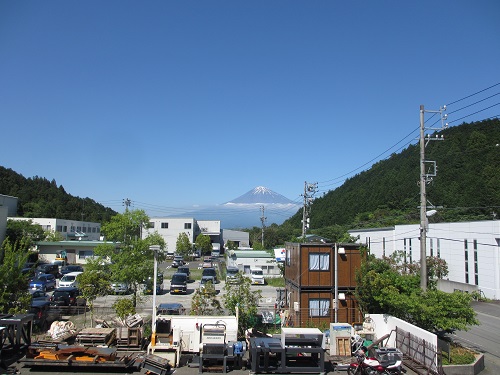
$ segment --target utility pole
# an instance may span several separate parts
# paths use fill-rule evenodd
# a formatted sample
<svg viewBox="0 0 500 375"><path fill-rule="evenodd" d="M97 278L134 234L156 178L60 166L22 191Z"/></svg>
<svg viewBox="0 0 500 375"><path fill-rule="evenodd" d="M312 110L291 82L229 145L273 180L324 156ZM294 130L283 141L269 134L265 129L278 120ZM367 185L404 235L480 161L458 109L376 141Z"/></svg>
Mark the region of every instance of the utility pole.
<svg viewBox="0 0 500 375"><path fill-rule="evenodd" d="M308 230L310 225L310 220L309 216L310 212L310 206L313 200L313 196L317 191L317 182L313 183L309 183L308 184L306 180L304 184L303 205L302 231L302 235L304 242Z"/></svg>
<svg viewBox="0 0 500 375"><path fill-rule="evenodd" d="M425 148L430 140L444 140L443 136L434 138L425 135L425 131L430 129L437 130L441 130L447 127L448 125L442 122L448 117L442 113L446 110L446 106L444 106L437 111L427 111L424 109L424 105L420 105L420 178L419 182L420 188L420 261L421 265L420 274L421 279L420 284L422 291L427 291L427 278L426 245L428 225L427 212L427 207L426 184L432 182L432 177L436 176L437 168L435 161L431 161L425 160ZM436 113L440 113L442 125L440 128L425 128L424 116L425 112ZM426 163L431 163L434 167L432 173L426 173Z"/></svg>
<svg viewBox="0 0 500 375"><path fill-rule="evenodd" d="M128 211L129 209L130 204L131 206L131 200L127 198L125 199L123 199L123 205L125 206L125 210Z"/></svg>
<svg viewBox="0 0 500 375"><path fill-rule="evenodd" d="M261 206L260 209L262 214L260 220L261 220L262 228L262 238L261 242L262 244L262 248L264 248L264 236L265 224L265 220L267 219L264 215L264 206Z"/></svg>

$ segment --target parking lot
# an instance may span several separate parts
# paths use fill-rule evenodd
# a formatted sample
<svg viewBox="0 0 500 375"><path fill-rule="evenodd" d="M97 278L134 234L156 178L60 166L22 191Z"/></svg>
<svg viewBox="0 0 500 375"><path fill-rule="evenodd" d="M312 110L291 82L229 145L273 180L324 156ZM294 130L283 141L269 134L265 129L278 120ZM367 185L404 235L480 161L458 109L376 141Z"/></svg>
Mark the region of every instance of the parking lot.
<svg viewBox="0 0 500 375"><path fill-rule="evenodd" d="M201 275L203 267L203 261L198 259L194 261L188 262L185 264L190 267L191 277L187 285L187 294L170 294L169 289L171 276L178 270L172 267L172 261L159 264L158 271L164 273L163 292L156 295L156 305L161 303L172 302L181 303L188 311L191 306L191 301L195 291L199 288ZM276 288L268 285L251 286L251 290L261 290L262 297L260 305L265 306L273 306L276 298ZM105 297L99 297L95 302L95 308L111 307L118 298L125 297L121 295L109 295ZM141 305L143 306L141 310L152 311L152 295L141 295L142 302ZM222 298L225 292L225 280L221 279L215 286L217 298ZM220 263L215 263L216 268L225 266Z"/></svg>

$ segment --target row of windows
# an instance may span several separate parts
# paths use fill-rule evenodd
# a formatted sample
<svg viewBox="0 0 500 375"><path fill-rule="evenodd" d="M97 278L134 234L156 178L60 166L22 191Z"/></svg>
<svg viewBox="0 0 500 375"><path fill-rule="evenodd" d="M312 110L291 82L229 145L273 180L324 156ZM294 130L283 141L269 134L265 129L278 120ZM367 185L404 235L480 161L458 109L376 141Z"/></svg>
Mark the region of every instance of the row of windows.
<svg viewBox="0 0 500 375"><path fill-rule="evenodd" d="M160 225L161 229L168 229L169 227L168 222L161 222ZM192 223L184 223L184 229L192 229ZM155 227L155 223L150 221L148 227L154 229Z"/></svg>
<svg viewBox="0 0 500 375"><path fill-rule="evenodd" d="M69 232L72 233L76 232L91 233L99 233L100 231L100 227L82 226L70 226L70 228ZM68 226L57 225L56 227L56 231L62 233L67 233L68 231ZM51 229L51 225L42 225L42 229L46 231L50 231Z"/></svg>

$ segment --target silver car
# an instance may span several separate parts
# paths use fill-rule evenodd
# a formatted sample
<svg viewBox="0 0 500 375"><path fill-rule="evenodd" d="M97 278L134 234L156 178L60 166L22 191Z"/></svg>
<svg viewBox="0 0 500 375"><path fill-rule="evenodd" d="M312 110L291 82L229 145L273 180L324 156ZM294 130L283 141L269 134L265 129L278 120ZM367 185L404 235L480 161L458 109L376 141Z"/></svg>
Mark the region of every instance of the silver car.
<svg viewBox="0 0 500 375"><path fill-rule="evenodd" d="M114 294L127 294L129 291L129 287L127 283L123 282L115 282L111 284L111 288Z"/></svg>

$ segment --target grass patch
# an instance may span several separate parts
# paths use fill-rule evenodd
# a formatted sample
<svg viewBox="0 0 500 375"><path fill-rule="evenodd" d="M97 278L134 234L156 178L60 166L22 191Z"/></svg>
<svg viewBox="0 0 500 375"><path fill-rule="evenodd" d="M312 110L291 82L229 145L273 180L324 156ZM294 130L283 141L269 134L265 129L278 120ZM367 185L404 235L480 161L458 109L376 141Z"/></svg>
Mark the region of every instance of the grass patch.
<svg viewBox="0 0 500 375"><path fill-rule="evenodd" d="M450 360L445 356L443 356L442 365L465 365L474 363L476 359L475 355L476 353L468 349L456 344L452 344L450 348Z"/></svg>
<svg viewBox="0 0 500 375"><path fill-rule="evenodd" d="M285 285L285 279L282 277L277 277L275 278L266 278L265 280L266 284L275 287L284 287Z"/></svg>

